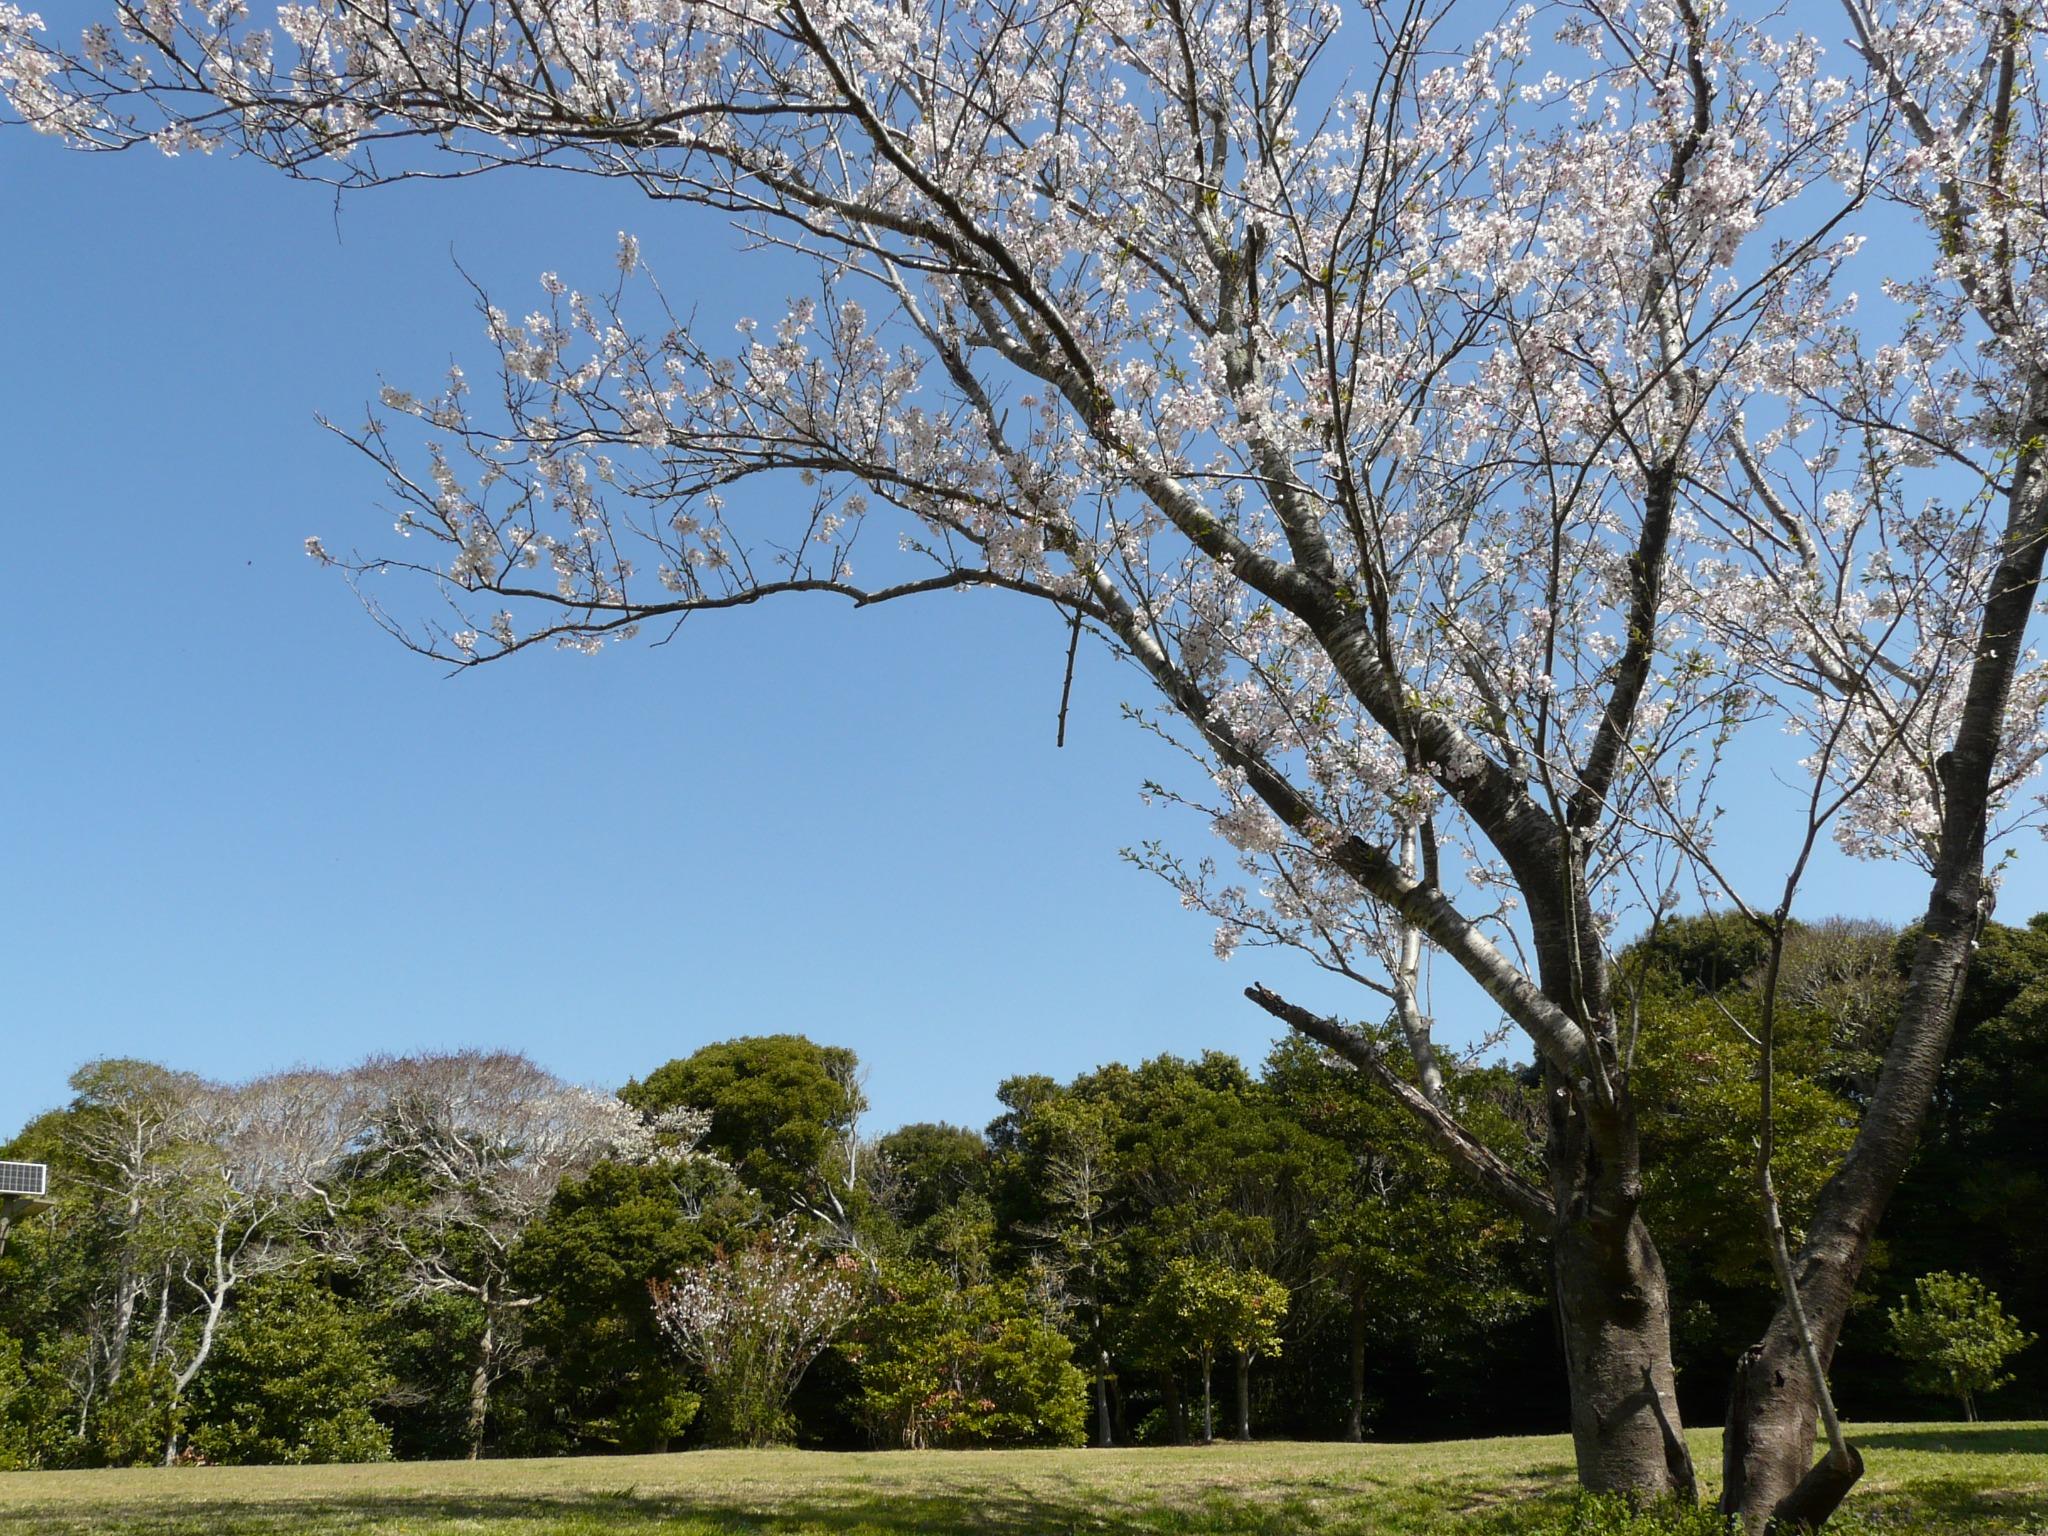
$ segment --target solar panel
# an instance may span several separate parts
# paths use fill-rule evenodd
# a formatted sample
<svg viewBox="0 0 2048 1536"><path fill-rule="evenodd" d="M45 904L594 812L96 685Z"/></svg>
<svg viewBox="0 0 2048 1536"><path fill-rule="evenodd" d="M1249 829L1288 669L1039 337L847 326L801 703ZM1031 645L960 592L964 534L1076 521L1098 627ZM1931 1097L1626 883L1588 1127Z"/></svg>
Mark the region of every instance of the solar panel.
<svg viewBox="0 0 2048 1536"><path fill-rule="evenodd" d="M47 1166L39 1163L0 1161L0 1196L11 1195L40 1197L47 1192Z"/></svg>

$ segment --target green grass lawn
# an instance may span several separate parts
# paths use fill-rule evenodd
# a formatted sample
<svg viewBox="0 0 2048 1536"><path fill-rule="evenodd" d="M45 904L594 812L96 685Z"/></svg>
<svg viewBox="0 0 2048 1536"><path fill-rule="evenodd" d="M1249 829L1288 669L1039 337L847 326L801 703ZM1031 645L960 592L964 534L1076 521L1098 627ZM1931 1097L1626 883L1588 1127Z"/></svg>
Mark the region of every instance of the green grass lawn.
<svg viewBox="0 0 2048 1536"><path fill-rule="evenodd" d="M141 1532L178 1536L774 1536L1049 1536L1108 1531L1216 1536L1291 1536L1295 1533L1507 1533L1569 1502L1570 1443L1562 1436L1421 1444L1265 1443L1125 1451L905 1453L697 1452L666 1456L298 1468L229 1468L0 1474L0 1531L53 1536ZM1870 1466L1845 1528L1858 1532L2048 1535L2048 1424L1864 1426L1854 1432ZM1703 1474L1718 1469L1718 1434L1702 1430L1691 1438Z"/></svg>

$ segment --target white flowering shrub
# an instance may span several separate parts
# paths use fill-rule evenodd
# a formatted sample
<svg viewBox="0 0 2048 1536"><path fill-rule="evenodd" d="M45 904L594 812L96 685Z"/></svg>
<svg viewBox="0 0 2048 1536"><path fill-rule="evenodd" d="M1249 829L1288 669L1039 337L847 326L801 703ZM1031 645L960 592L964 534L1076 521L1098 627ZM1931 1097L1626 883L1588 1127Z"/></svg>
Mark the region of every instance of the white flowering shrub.
<svg viewBox="0 0 2048 1536"><path fill-rule="evenodd" d="M651 1288L657 1316L669 1339L702 1374L707 1386L706 1428L714 1443L749 1446L777 1444L790 1438L788 1400L809 1367L853 1316L863 1291L860 1263L846 1252L828 1256L786 1222L755 1240Z"/></svg>

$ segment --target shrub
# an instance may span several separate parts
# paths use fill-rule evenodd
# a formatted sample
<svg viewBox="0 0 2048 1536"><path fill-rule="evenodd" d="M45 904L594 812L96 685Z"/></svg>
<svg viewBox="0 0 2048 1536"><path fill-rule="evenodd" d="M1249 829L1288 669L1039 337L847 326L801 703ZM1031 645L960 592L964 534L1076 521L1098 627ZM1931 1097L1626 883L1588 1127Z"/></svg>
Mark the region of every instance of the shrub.
<svg viewBox="0 0 2048 1536"><path fill-rule="evenodd" d="M852 1316L859 1294L856 1262L845 1254L826 1261L789 1224L751 1244L650 1287L657 1320L684 1356L702 1373L707 1385L706 1430L713 1444L761 1447L790 1439L794 1428L787 1404L805 1372Z"/></svg>
<svg viewBox="0 0 2048 1536"><path fill-rule="evenodd" d="M1909 1361L1921 1386L1958 1398L1967 1420L1977 1419L1976 1395L1993 1391L2013 1378L2003 1369L2007 1360L2034 1341L2004 1310L1997 1296L1975 1276L1936 1271L1917 1280L1913 1299L1888 1313L1895 1350Z"/></svg>
<svg viewBox="0 0 2048 1536"><path fill-rule="evenodd" d="M936 1265L908 1262L884 1271L880 1295L862 1316L847 1352L855 1361L860 1389L859 1414L879 1443L910 1448L1054 1445L1081 1445L1085 1439L1086 1380L1071 1360L1071 1344L1025 1285L1018 1282L961 1286Z"/></svg>
<svg viewBox="0 0 2048 1536"><path fill-rule="evenodd" d="M0 1470L18 1469L32 1464L31 1434L25 1411L29 1402L29 1380L19 1343L9 1335L0 1332Z"/></svg>
<svg viewBox="0 0 2048 1536"><path fill-rule="evenodd" d="M125 1371L93 1409L91 1424L92 1454L97 1461L108 1466L148 1466L160 1463L176 1432L181 1432L187 1416L187 1406L178 1400L172 1370L166 1361L149 1362L139 1359L139 1351L132 1350Z"/></svg>
<svg viewBox="0 0 2048 1536"><path fill-rule="evenodd" d="M223 1329L212 1360L193 1389L190 1450L208 1462L305 1464L388 1460L391 1432L373 1415L373 1406L390 1391L390 1379L359 1323L323 1287L286 1278L253 1286Z"/></svg>

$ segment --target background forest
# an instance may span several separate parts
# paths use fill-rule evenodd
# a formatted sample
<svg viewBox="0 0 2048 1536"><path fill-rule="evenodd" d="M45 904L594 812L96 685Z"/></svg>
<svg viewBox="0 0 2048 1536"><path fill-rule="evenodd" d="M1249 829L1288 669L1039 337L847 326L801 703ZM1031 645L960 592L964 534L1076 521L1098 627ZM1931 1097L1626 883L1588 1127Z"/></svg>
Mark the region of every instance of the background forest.
<svg viewBox="0 0 2048 1536"><path fill-rule="evenodd" d="M1556 1428L1561 1375L1542 1249L1456 1182L1385 1093L1302 1039L1282 1040L1256 1070L1220 1053L1107 1066L1070 1081L1011 1076L986 1130L930 1123L866 1134L860 1065L851 1052L794 1034L741 1035L655 1067L613 1095L567 1084L517 1055L398 1057L223 1086L138 1060L94 1061L73 1077L74 1099L23 1127L3 1155L48 1162L55 1206L6 1232L0 1269L0 1465L272 1462L660 1450L701 1443L942 1446L1165 1442L1225 1435L1422 1438ZM1835 1367L1844 1412L1863 1419L1956 1414L1956 1396L1900 1305L1932 1273L1967 1303L1973 1278L2023 1325L2048 1319L2047 1181L2038 1130L2048 1119L2048 919L1986 929L1929 1129L1890 1215ZM1669 921L1619 963L1640 1029L1632 1071L1658 1173L1647 1195L1668 1245L1687 1412L1711 1416L1735 1356L1774 1300L1747 1168L1758 1105L1753 1056L1741 1035L1761 954L1753 931L1728 920ZM1842 920L1799 929L1780 985L1779 1179L1793 1221L1855 1128L1891 1023L1906 950L1896 930ZM1537 1146L1536 1074L1468 1061L1448 1073L1459 1111L1504 1146ZM2000 1416L2048 1416L2048 1351L2036 1341L1991 1373Z"/></svg>

